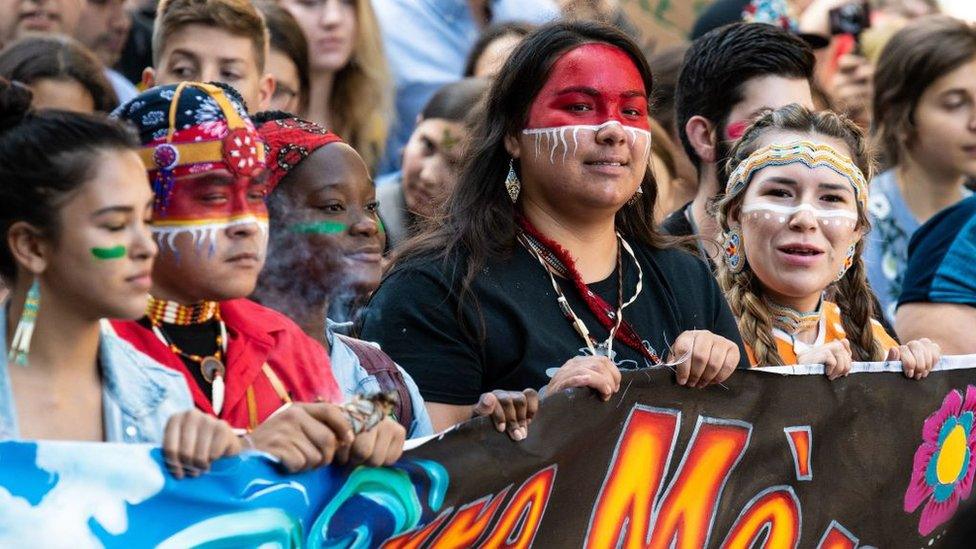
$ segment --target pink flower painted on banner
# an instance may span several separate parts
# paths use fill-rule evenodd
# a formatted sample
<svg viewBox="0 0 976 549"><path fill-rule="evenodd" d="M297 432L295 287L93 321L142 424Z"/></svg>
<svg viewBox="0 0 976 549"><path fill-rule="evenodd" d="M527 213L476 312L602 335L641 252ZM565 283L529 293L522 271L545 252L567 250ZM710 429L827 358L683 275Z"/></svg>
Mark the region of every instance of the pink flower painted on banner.
<svg viewBox="0 0 976 549"><path fill-rule="evenodd" d="M953 516L961 501L970 496L976 471L976 433L973 428L976 414L976 387L971 385L966 388L965 399L959 390L952 390L946 395L940 408L925 420L922 431L923 443L915 452L912 477L904 498L904 510L911 514L924 503L918 528L920 535L926 536Z"/></svg>

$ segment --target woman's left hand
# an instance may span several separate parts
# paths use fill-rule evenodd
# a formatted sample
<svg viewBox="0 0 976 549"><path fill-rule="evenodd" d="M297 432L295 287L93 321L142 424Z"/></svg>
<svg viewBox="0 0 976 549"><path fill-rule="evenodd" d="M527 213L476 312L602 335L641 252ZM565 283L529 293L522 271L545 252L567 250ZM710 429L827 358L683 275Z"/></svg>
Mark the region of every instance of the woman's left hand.
<svg viewBox="0 0 976 549"><path fill-rule="evenodd" d="M667 361L671 362L687 355L684 361L676 365L677 383L689 387L700 388L725 381L732 373L738 364L740 357L739 348L735 343L723 337L706 330L693 330L682 332L675 341Z"/></svg>
<svg viewBox="0 0 976 549"><path fill-rule="evenodd" d="M891 348L887 354L886 361L902 361L904 375L909 378L919 380L925 378L941 358L941 350L938 344L927 338L921 338L900 346Z"/></svg>
<svg viewBox="0 0 976 549"><path fill-rule="evenodd" d="M235 455L241 451L242 445L232 428L224 421L195 409L176 414L170 417L165 428L163 443L163 454L167 467L176 479L182 479L186 473L193 477L209 470L210 464L221 457Z"/></svg>
<svg viewBox="0 0 976 549"><path fill-rule="evenodd" d="M472 417L489 416L499 432L507 431L508 435L512 440L519 441L527 438L527 429L538 409L539 403L538 393L532 388L521 391L511 391L497 390L482 394L472 413Z"/></svg>

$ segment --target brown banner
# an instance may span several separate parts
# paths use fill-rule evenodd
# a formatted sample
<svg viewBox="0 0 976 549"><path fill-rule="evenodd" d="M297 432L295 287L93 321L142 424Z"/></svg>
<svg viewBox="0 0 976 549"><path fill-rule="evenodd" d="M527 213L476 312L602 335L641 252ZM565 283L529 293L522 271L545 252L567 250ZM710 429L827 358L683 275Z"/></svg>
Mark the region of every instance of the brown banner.
<svg viewBox="0 0 976 549"><path fill-rule="evenodd" d="M538 546L543 547L753 547L817 547L925 547L941 545L954 512L970 495L974 473L976 369L937 371L924 381L911 381L896 373L858 373L831 383L822 376L736 372L724 386L695 391L675 385L668 371L625 373L620 392L606 403L581 390L549 397L531 426L529 439L516 443L493 430L481 419L408 453L409 458L434 460L447 468L451 480L441 511L423 527L388 540L388 547Z"/></svg>

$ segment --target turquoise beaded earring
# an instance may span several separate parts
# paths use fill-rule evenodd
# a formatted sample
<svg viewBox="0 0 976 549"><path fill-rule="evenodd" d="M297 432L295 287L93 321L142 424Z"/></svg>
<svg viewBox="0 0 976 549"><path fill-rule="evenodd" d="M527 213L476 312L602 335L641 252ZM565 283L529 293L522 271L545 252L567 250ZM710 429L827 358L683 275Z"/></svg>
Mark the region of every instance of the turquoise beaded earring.
<svg viewBox="0 0 976 549"><path fill-rule="evenodd" d="M21 366L27 366L28 354L38 312L40 303L40 286L37 278L35 277L28 291L22 313L16 328L8 355L8 362L15 363Z"/></svg>
<svg viewBox="0 0 976 549"><path fill-rule="evenodd" d="M724 249L726 265L731 273L735 274L741 272L745 265L745 259L742 244L741 230L737 227L730 227L724 234Z"/></svg>

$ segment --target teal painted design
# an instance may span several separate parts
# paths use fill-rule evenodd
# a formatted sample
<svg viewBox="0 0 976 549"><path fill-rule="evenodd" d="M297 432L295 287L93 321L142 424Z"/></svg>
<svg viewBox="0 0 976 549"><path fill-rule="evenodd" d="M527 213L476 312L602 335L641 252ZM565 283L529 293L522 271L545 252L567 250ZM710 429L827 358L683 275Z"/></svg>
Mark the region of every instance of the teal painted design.
<svg viewBox="0 0 976 549"><path fill-rule="evenodd" d="M225 514L199 522L171 536L158 545L156 549L179 549L191 547L200 549L234 547L252 547L285 548L302 547L301 524L282 510L268 508Z"/></svg>
<svg viewBox="0 0 976 549"><path fill-rule="evenodd" d="M348 231L348 225L342 223L330 221L315 222L299 223L295 224L290 227L291 232L302 234L340 234Z"/></svg>
<svg viewBox="0 0 976 549"><path fill-rule="evenodd" d="M308 546L326 548L359 548L374 547L381 541L416 528L421 522L427 508L434 513L443 505L450 477L443 465L427 460L417 460L411 464L422 470L430 483L426 506L422 505L417 486L408 471L397 468L374 468L362 466L353 470L343 486L331 499L309 530ZM367 513L368 508L385 510L389 515L391 531L384 530L379 538L374 540L374 525L376 513ZM363 521L354 525L350 523L350 517L361 517ZM368 515L375 518L367 520Z"/></svg>

